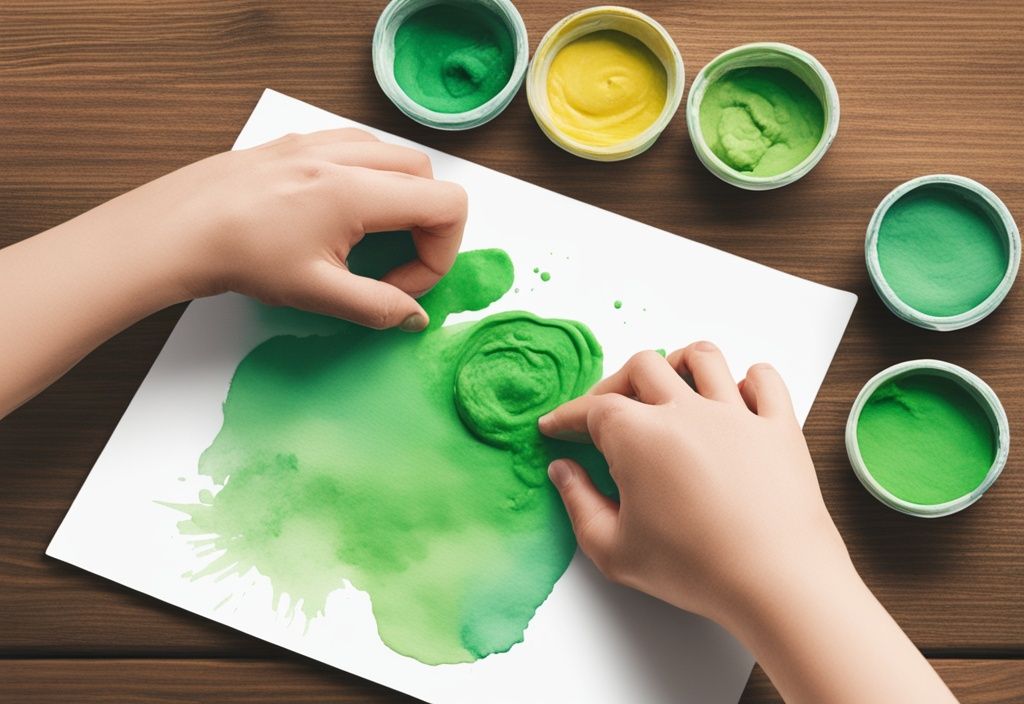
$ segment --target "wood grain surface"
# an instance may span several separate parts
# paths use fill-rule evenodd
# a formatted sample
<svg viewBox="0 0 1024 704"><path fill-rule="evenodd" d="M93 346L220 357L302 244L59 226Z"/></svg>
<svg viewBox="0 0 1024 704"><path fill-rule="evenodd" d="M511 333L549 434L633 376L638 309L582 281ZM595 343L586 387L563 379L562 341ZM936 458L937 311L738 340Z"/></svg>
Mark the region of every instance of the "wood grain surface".
<svg viewBox="0 0 1024 704"><path fill-rule="evenodd" d="M1017 0L951 3L909 1L629 2L662 22L680 46L689 79L718 52L747 41L772 40L793 43L815 54L834 75L843 108L839 136L823 162L805 179L780 191L752 194L723 185L706 172L691 151L682 112L650 152L621 164L597 164L575 158L550 145L533 122L523 94L494 122L468 133L442 133L418 126L399 114L377 88L370 65L370 38L383 2L258 2L247 0L79 1L1 0L0 19L0 246L26 238L169 170L229 147L263 88L268 86L328 109L608 209L788 272L859 294L860 303L805 427L825 497L861 573L917 644L938 663L966 702L1024 700L1024 600L1024 465L1016 447L1000 480L982 501L961 514L933 521L905 517L878 504L856 483L845 457L842 428L856 391L879 369L903 360L931 356L960 364L982 376L1003 399L1015 438L1024 437L1024 294L1019 285L995 314L970 330L930 333L902 323L886 312L866 280L862 251L865 226L877 202L897 183L922 173L953 172L979 179L1001 196L1019 220L1024 219L1024 141L1019 140L1024 77L1024 4ZM306 664L294 656L44 557L42 551L181 311L180 306L154 315L107 343L42 395L0 423L0 692L19 691L18 701L54 701L70 690L79 701L199 699L379 702L406 700L351 677ZM548 26L586 3L517 0L534 47ZM743 701L773 701L770 685L756 674Z"/></svg>

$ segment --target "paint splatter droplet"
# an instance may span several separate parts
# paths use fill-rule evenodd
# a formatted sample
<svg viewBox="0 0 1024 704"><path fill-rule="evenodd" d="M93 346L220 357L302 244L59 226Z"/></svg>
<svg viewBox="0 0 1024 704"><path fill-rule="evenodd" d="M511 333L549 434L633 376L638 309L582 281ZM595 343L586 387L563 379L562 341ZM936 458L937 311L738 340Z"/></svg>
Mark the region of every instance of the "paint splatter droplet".
<svg viewBox="0 0 1024 704"><path fill-rule="evenodd" d="M615 300L613 304L614 308L617 309L621 309L623 304L621 300Z"/></svg>
<svg viewBox="0 0 1024 704"><path fill-rule="evenodd" d="M542 281L546 282L550 280L551 279L551 275L550 273L545 271L540 274L540 277Z"/></svg>

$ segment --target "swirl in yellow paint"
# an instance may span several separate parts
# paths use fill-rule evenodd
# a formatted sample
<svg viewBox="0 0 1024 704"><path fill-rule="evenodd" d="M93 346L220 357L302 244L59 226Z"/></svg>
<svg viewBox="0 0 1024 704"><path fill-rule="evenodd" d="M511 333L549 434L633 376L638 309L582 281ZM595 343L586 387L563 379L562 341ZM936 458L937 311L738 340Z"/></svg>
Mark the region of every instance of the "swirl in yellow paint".
<svg viewBox="0 0 1024 704"><path fill-rule="evenodd" d="M567 44L554 58L548 71L547 92L553 121L556 127L568 137L593 146L605 146L621 143L639 135L656 121L665 105L667 97L667 73L662 63L647 46L636 38L616 30L602 30L585 35Z"/></svg>

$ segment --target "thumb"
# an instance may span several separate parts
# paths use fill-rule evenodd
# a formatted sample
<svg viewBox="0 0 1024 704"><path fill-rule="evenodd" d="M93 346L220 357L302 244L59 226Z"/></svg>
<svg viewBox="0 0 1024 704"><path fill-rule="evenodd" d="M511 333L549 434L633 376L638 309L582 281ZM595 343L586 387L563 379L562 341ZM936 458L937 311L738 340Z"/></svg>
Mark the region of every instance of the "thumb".
<svg viewBox="0 0 1024 704"><path fill-rule="evenodd" d="M564 503L579 545L585 554L604 572L614 547L618 516L618 505L598 491L583 468L577 462L567 459L559 459L551 463L548 471L549 477L559 492Z"/></svg>
<svg viewBox="0 0 1024 704"><path fill-rule="evenodd" d="M297 295L298 300L288 302L310 311L333 316L375 329L384 329L398 327L408 332L418 332L424 329L429 321L428 315L414 298L392 284L353 274L346 269L325 262L304 279L302 292Z"/></svg>

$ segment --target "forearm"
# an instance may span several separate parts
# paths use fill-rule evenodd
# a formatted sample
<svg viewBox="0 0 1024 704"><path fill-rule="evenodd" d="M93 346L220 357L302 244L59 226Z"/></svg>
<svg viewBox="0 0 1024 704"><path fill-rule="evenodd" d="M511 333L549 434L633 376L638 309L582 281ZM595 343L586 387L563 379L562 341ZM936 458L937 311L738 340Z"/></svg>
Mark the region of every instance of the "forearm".
<svg viewBox="0 0 1024 704"><path fill-rule="evenodd" d="M956 702L955 698L918 650L865 585L844 553L817 561L802 573L765 578L775 583L746 604L733 629L751 650L787 703L834 704L872 702Z"/></svg>
<svg viewBox="0 0 1024 704"><path fill-rule="evenodd" d="M190 297L181 273L185 264L179 234L161 230L162 225L125 215L132 212L121 200L132 196L127 194L59 226L0 251L0 363L0 418L9 413L53 382L99 344L150 313Z"/></svg>

